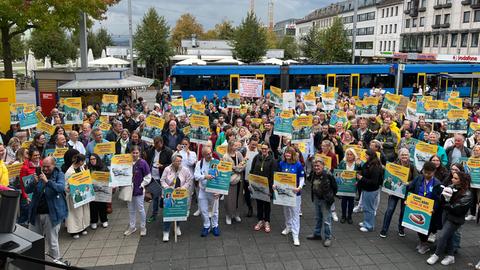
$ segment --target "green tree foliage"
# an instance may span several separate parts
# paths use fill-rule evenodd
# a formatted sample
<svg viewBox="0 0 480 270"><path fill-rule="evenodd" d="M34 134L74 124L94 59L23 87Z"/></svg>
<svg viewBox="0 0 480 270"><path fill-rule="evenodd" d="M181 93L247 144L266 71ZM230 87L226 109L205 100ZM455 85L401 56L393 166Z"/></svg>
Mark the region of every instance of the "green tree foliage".
<svg viewBox="0 0 480 270"><path fill-rule="evenodd" d="M32 31L31 37L29 41L29 46L32 51L37 59L43 59L48 56L51 59L52 67L54 62L60 64L66 64L69 59L73 60L77 58L77 53L76 46L72 42L72 41L66 34L64 29L59 27L49 27L51 28L36 29Z"/></svg>
<svg viewBox="0 0 480 270"><path fill-rule="evenodd" d="M278 40L277 36L272 30L266 29L265 30L267 38L267 48L270 49L277 49L278 47Z"/></svg>
<svg viewBox="0 0 480 270"><path fill-rule="evenodd" d="M256 62L260 60L266 53L267 49L267 32L265 28L261 26L261 25L254 13L248 13L247 17L243 19L242 23L238 27L235 32L235 34L231 42L234 51L234 55L239 59L245 62Z"/></svg>
<svg viewBox="0 0 480 270"><path fill-rule="evenodd" d="M168 39L170 28L167 23L165 18L163 16L159 16L154 8L150 8L143 17L141 24L139 24L136 30L134 38L134 46L137 51L139 59L146 61L147 69L152 68L157 71L157 66L159 65L163 66L168 65L169 58L173 53Z"/></svg>
<svg viewBox="0 0 480 270"><path fill-rule="evenodd" d="M22 39L22 35L17 35L11 39L11 47L12 59L15 60L23 59L24 58L25 50L26 48L25 43ZM2 43L0 43L0 56L3 55L3 50ZM0 40L1 38L1 33L0 35Z"/></svg>
<svg viewBox="0 0 480 270"><path fill-rule="evenodd" d="M88 44L88 48L91 48L94 56L94 58L100 58L101 56L102 50L106 49L107 46L111 46L113 45L113 41L111 36L107 31L105 28L101 28L95 32L88 32L87 40Z"/></svg>
<svg viewBox="0 0 480 270"><path fill-rule="evenodd" d="M181 39L191 39L192 35L196 35L198 38L202 36L203 32L203 26L199 23L198 23L196 19L193 15L188 13L181 15L172 31L172 35L171 40L174 47L178 50L181 46Z"/></svg>
<svg viewBox="0 0 480 270"><path fill-rule="evenodd" d="M13 47L12 42L13 38L23 33L29 29L52 26L59 26L71 29L78 25L79 13L84 12L94 19L101 19L108 6L118 2L115 0L70 0L66 1L50 0L2 0L0 3L0 26L1 40L3 51L2 57L4 62L5 72L5 77L9 78L13 78L13 72L12 65L13 55L12 51Z"/></svg>
<svg viewBox="0 0 480 270"><path fill-rule="evenodd" d="M230 40L233 38L235 29L234 28L231 21L225 20L220 23L216 24L214 28L209 30L201 35L201 39L206 40Z"/></svg>
<svg viewBox="0 0 480 270"><path fill-rule="evenodd" d="M277 48L279 49L283 49L284 51L284 59L295 59L299 57L299 47L295 40L295 38L291 36L284 36L279 42Z"/></svg>
<svg viewBox="0 0 480 270"><path fill-rule="evenodd" d="M350 62L351 53L348 51L351 50L351 42L347 35L342 23L341 19L337 17L329 28L321 30L314 26L303 39L302 50L305 56L314 62Z"/></svg>

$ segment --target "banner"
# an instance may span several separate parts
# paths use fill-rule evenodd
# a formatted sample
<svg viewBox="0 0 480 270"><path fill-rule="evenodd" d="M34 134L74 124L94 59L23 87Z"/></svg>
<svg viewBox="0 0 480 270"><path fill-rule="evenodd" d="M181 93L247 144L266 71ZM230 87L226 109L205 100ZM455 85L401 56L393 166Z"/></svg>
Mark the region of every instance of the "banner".
<svg viewBox="0 0 480 270"><path fill-rule="evenodd" d="M436 154L438 149L438 146L419 141L416 145L415 148L414 163L418 171L422 171L424 163L429 160L432 156Z"/></svg>
<svg viewBox="0 0 480 270"><path fill-rule="evenodd" d="M112 95L104 94L102 97L101 111L101 115L104 115L113 116L117 115L118 95Z"/></svg>
<svg viewBox="0 0 480 270"><path fill-rule="evenodd" d="M95 200L95 195L94 188L92 184L92 179L89 170L85 170L78 173L72 174L68 180L69 187L70 191L70 195L72 198L74 204L74 208L77 208L90 202Z"/></svg>
<svg viewBox="0 0 480 270"><path fill-rule="evenodd" d="M324 93L326 89L325 85L319 85L315 86L311 86L310 91L315 92L316 97L320 98L323 93Z"/></svg>
<svg viewBox="0 0 480 270"><path fill-rule="evenodd" d="M184 188L178 188L174 189L172 188L168 188L163 190L163 199L164 203L163 210L163 222L182 221L186 221L188 212L188 206L189 191Z"/></svg>
<svg viewBox="0 0 480 270"><path fill-rule="evenodd" d="M194 114L190 117L191 131L190 137L191 141L191 142L203 144L209 143L208 142L211 135L209 124L209 120L208 116L204 115L200 115Z"/></svg>
<svg viewBox="0 0 480 270"><path fill-rule="evenodd" d="M132 185L133 172L132 168L133 164L132 155L130 154L122 154L118 155L114 155L111 160L110 175L110 181L109 186L112 187L127 186Z"/></svg>
<svg viewBox="0 0 480 270"><path fill-rule="evenodd" d="M378 98L374 97L366 97L362 100L357 100L356 102L356 106L357 114L356 112L357 117L362 117L366 118L370 117L374 117L377 115L378 109L378 105L379 101Z"/></svg>
<svg viewBox="0 0 480 270"><path fill-rule="evenodd" d="M10 125L19 123L19 115L23 114L23 107L27 105L26 103L11 103L10 106ZM6 143L8 143L7 141Z"/></svg>
<svg viewBox="0 0 480 270"><path fill-rule="evenodd" d="M94 153L98 155L103 156L101 155L115 154L116 151L115 142L107 142L103 143L97 143L94 147Z"/></svg>
<svg viewBox="0 0 480 270"><path fill-rule="evenodd" d="M449 98L448 101L448 108L449 110L454 109L463 109L463 102L462 98Z"/></svg>
<svg viewBox="0 0 480 270"><path fill-rule="evenodd" d="M305 142L305 143L309 142L310 138L311 131L313 124L313 118L312 114L307 116L300 116L293 120L292 126L293 126L292 138L291 143L298 143Z"/></svg>
<svg viewBox="0 0 480 270"><path fill-rule="evenodd" d="M409 98L405 96L401 96L401 98L399 104L396 109L396 114L401 115L405 114L409 101Z"/></svg>
<svg viewBox="0 0 480 270"><path fill-rule="evenodd" d="M183 98L176 98L171 101L171 112L177 117L184 116L186 115Z"/></svg>
<svg viewBox="0 0 480 270"><path fill-rule="evenodd" d="M36 106L32 104L27 104L23 107L22 113L18 116L21 130L22 129L27 129L36 127L38 123L38 120L36 114Z"/></svg>
<svg viewBox="0 0 480 270"><path fill-rule="evenodd" d="M385 168L384 180L382 190L388 194L396 196L404 199L406 194L406 189L408 185L409 174L410 172L409 168L393 163L388 162Z"/></svg>
<svg viewBox="0 0 480 270"><path fill-rule="evenodd" d="M447 103L441 100L432 100L424 103L425 113L425 120L429 122L438 123L445 121L447 115L448 105Z"/></svg>
<svg viewBox="0 0 480 270"><path fill-rule="evenodd" d="M296 106L296 99L295 92L283 92L282 97L283 95L283 100L282 109L285 110L295 110Z"/></svg>
<svg viewBox="0 0 480 270"><path fill-rule="evenodd" d="M322 109L325 111L332 111L334 110L336 105L336 101L337 91L334 89L328 92L324 92L322 95Z"/></svg>
<svg viewBox="0 0 480 270"><path fill-rule="evenodd" d="M269 101L274 104L274 106L279 108L283 106L283 98L282 91L280 88L273 86L271 86L270 89L270 97Z"/></svg>
<svg viewBox="0 0 480 270"><path fill-rule="evenodd" d="M230 185L230 181L233 169L233 164L230 162L221 161L217 160L213 160L210 162L210 166L208 174L216 177L207 181L207 185L205 189L206 192L215 193L224 195L228 195Z"/></svg>
<svg viewBox="0 0 480 270"><path fill-rule="evenodd" d="M193 104L196 104L197 102L195 98L193 98L195 97L184 100L185 110L187 114L187 115L191 115L192 113L192 108Z"/></svg>
<svg viewBox="0 0 480 270"><path fill-rule="evenodd" d="M36 115L39 123L40 122L46 122L46 119L42 113L43 112L37 111L36 110Z"/></svg>
<svg viewBox="0 0 480 270"><path fill-rule="evenodd" d="M303 102L305 107L305 111L310 112L315 112L317 109L316 99L315 92L308 92L303 98Z"/></svg>
<svg viewBox="0 0 480 270"><path fill-rule="evenodd" d="M401 100L401 97L402 96L389 93L388 92L385 96L382 107L382 110L386 110L390 112L395 114L398 106L399 105Z"/></svg>
<svg viewBox="0 0 480 270"><path fill-rule="evenodd" d="M449 100L451 98L459 98L460 94L460 92L456 91L447 91L445 95L445 100Z"/></svg>
<svg viewBox="0 0 480 270"><path fill-rule="evenodd" d="M447 112L447 133L457 133L466 134L468 129L468 110L460 109L452 109Z"/></svg>
<svg viewBox="0 0 480 270"><path fill-rule="evenodd" d="M470 183L471 188L480 188L480 158L469 158L466 163L466 164L468 168L468 172L471 177L471 185Z"/></svg>
<svg viewBox="0 0 480 270"><path fill-rule="evenodd" d="M422 234L427 235L429 228L434 205L434 200L421 196L411 193L407 197L404 214L402 221L402 226Z"/></svg>
<svg viewBox="0 0 480 270"><path fill-rule="evenodd" d="M274 130L274 134L281 136L284 136L290 138L292 137L293 127L293 118L294 116L292 111L290 110L285 110L280 113L279 117L275 117Z"/></svg>
<svg viewBox="0 0 480 270"><path fill-rule="evenodd" d="M83 119L82 102L81 97L77 97L75 98L65 98L64 101L64 112L65 114L64 119L64 123L67 124L81 124L83 123Z"/></svg>
<svg viewBox="0 0 480 270"><path fill-rule="evenodd" d="M219 156L221 158L227 153L228 145L220 145L216 147L216 152Z"/></svg>
<svg viewBox="0 0 480 270"><path fill-rule="evenodd" d="M164 118L153 115L149 115L145 120L145 125L142 131L141 135L141 139L146 142L153 143L155 137L162 136L162 131L164 127L165 123L165 119Z"/></svg>
<svg viewBox="0 0 480 270"><path fill-rule="evenodd" d="M293 190L296 186L296 174L290 173L274 172L274 183L275 187L274 191L273 204L287 206L296 207L296 195Z"/></svg>
<svg viewBox="0 0 480 270"><path fill-rule="evenodd" d="M248 177L249 184L251 188L251 198L256 199L263 201L270 202L270 191L269 187L268 178L266 177L256 175L252 174L249 174Z"/></svg>
<svg viewBox="0 0 480 270"><path fill-rule="evenodd" d="M342 196L355 197L357 192L357 190L356 183L357 185L356 171L352 171L335 169L334 172L334 176L338 187L337 196Z"/></svg>
<svg viewBox="0 0 480 270"><path fill-rule="evenodd" d="M105 138L107 134L110 130L111 129L111 125L106 123L100 122L98 120L98 124L97 126L100 130L102 133L103 138Z"/></svg>
<svg viewBox="0 0 480 270"><path fill-rule="evenodd" d="M334 126L339 122L343 123L344 125L347 121L347 116L345 111L336 109L332 112L329 125Z"/></svg>
<svg viewBox="0 0 480 270"><path fill-rule="evenodd" d="M407 105L407 107L405 117L408 120L415 122L415 123L419 121L419 116L417 113L417 103L412 101L410 101Z"/></svg>
<svg viewBox="0 0 480 270"><path fill-rule="evenodd" d="M6 165L8 173L9 183L12 184L20 174L20 171L23 165L23 163L16 163L18 164L14 164ZM25 183L24 186L26 186Z"/></svg>
<svg viewBox="0 0 480 270"><path fill-rule="evenodd" d="M112 200L112 189L109 185L110 179L110 174L109 172L97 171L92 171L91 174L92 182L95 193L95 200L93 201L99 202L103 202L110 203Z"/></svg>
<svg viewBox="0 0 480 270"><path fill-rule="evenodd" d="M239 92L240 96L245 97L256 97L258 98L263 96L263 80L253 79L244 78L240 78L239 81Z"/></svg>
<svg viewBox="0 0 480 270"><path fill-rule="evenodd" d="M240 108L240 94L232 93L228 93L227 98L227 108Z"/></svg>

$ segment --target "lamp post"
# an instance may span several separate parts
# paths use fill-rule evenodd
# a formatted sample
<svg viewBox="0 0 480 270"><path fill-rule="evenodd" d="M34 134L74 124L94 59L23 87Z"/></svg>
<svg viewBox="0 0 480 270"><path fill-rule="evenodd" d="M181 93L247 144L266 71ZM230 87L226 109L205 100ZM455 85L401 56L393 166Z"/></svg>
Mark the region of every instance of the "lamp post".
<svg viewBox="0 0 480 270"><path fill-rule="evenodd" d="M132 76L133 74L133 39L132 20L132 11L131 0L128 0L128 12L129 30L129 38L130 56L130 70Z"/></svg>
<svg viewBox="0 0 480 270"><path fill-rule="evenodd" d="M355 64L355 53L356 47L357 23L358 5L358 0L353 0L354 4L353 24L352 33L352 64Z"/></svg>

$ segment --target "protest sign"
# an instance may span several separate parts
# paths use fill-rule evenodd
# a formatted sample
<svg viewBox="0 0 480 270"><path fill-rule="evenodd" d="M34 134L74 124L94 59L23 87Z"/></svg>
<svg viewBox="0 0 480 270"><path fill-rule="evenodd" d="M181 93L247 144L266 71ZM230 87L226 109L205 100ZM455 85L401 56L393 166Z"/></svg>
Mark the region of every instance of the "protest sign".
<svg viewBox="0 0 480 270"><path fill-rule="evenodd" d="M185 110L187 114L187 115L191 115L192 113L192 108L193 104L197 103L196 99L193 97L185 100L184 99Z"/></svg>
<svg viewBox="0 0 480 270"><path fill-rule="evenodd" d="M399 106L401 99L401 97L402 96L389 93L388 92L385 96L384 101L382 106L382 110L386 110L392 113L396 113L397 107Z"/></svg>
<svg viewBox="0 0 480 270"><path fill-rule="evenodd" d="M190 118L191 129L190 134L190 138L191 142L199 143L201 144L207 144L211 135L209 124L209 120L208 116L204 115L201 115L193 114Z"/></svg>
<svg viewBox="0 0 480 270"><path fill-rule="evenodd" d="M6 165L8 173L9 183L12 184L20 174L20 171L23 165L23 163L16 163L18 164L14 164Z"/></svg>
<svg viewBox="0 0 480 270"><path fill-rule="evenodd" d="M81 124L83 123L83 119L82 102L81 97L78 97L74 98L65 98L64 101L64 123L67 124Z"/></svg>
<svg viewBox="0 0 480 270"><path fill-rule="evenodd" d="M121 154L119 155L114 155L111 160L110 175L110 181L109 186L112 187L127 186L132 185L133 169L132 171L133 162L131 154Z"/></svg>
<svg viewBox="0 0 480 270"><path fill-rule="evenodd" d="M70 191L69 193L73 201L74 208L77 208L90 202L94 200L95 196L94 187L93 188L90 172L89 170L85 170L80 172L72 174L69 178L68 181Z"/></svg>
<svg viewBox="0 0 480 270"><path fill-rule="evenodd" d="M104 143L97 143L94 147L94 153L98 155L104 155L111 154L115 154L116 151L115 146L115 142L106 142Z"/></svg>
<svg viewBox="0 0 480 270"><path fill-rule="evenodd" d="M471 188L480 188L480 158L469 158L466 163L466 164L468 168L468 172L471 177L471 185L470 183Z"/></svg>
<svg viewBox="0 0 480 270"><path fill-rule="evenodd" d="M249 174L248 177L249 184L251 188L251 198L256 199L263 201L270 202L270 190L269 186L268 179L267 177L260 176L252 174Z"/></svg>
<svg viewBox="0 0 480 270"><path fill-rule="evenodd" d="M463 100L460 98L449 98L448 101L448 108L449 110L454 109L462 109L463 107Z"/></svg>
<svg viewBox="0 0 480 270"><path fill-rule="evenodd" d="M250 97L250 98L254 97L258 98L263 96L263 80L255 79L244 78L240 78L239 81L239 92L240 96L245 97Z"/></svg>
<svg viewBox="0 0 480 270"><path fill-rule="evenodd" d="M345 111L336 109L332 112L329 125L334 126L339 122L343 123L344 125L347 121L347 116Z"/></svg>
<svg viewBox="0 0 480 270"><path fill-rule="evenodd" d="M305 111L310 112L315 112L317 109L315 92L308 92L303 98L303 102L305 107Z"/></svg>
<svg viewBox="0 0 480 270"><path fill-rule="evenodd" d="M334 89L328 92L324 92L322 95L322 107L324 111L332 111L334 110L336 105L336 101L337 91Z"/></svg>
<svg viewBox="0 0 480 270"><path fill-rule="evenodd" d="M356 171L353 171L336 169L334 171L334 176L338 187L337 196L342 196L355 197L357 192L357 190L356 183L357 185Z"/></svg>
<svg viewBox="0 0 480 270"><path fill-rule="evenodd" d="M401 115L405 114L409 101L409 98L405 96L401 96L400 102L399 103L396 109L396 114Z"/></svg>
<svg viewBox="0 0 480 270"><path fill-rule="evenodd" d="M409 174L410 172L409 168L393 163L388 162L385 167L384 180L382 190L388 194L396 196L401 198L405 198L406 193L406 189L408 185Z"/></svg>
<svg viewBox="0 0 480 270"><path fill-rule="evenodd" d="M65 148L55 148L55 149L52 154L52 156L55 160L56 164L56 167L60 169L64 163L64 159L65 153L70 149L67 147L63 147Z"/></svg>
<svg viewBox="0 0 480 270"><path fill-rule="evenodd" d="M171 188L167 188L163 190L163 198L164 202L163 211L163 222L183 221L187 221L189 191L184 188L177 188L175 189Z"/></svg>
<svg viewBox="0 0 480 270"><path fill-rule="evenodd" d="M320 159L324 161L324 167L330 171L332 170L332 159L331 157L324 154L316 153L315 155L315 159Z"/></svg>
<svg viewBox="0 0 480 270"><path fill-rule="evenodd" d="M295 92L283 92L282 97L283 95L283 100L282 109L285 110L295 110L296 106L296 99Z"/></svg>
<svg viewBox="0 0 480 270"><path fill-rule="evenodd" d="M37 111L36 110L36 115L39 123L40 122L46 122L46 119L42 113L43 112Z"/></svg>
<svg viewBox="0 0 480 270"><path fill-rule="evenodd" d="M141 139L146 142L153 143L155 137L161 136L165 124L165 120L164 118L153 115L149 115L145 120L145 125L142 131L141 135Z"/></svg>
<svg viewBox="0 0 480 270"><path fill-rule="evenodd" d="M38 123L38 120L36 114L36 106L32 104L26 104L26 105L22 107L22 113L18 116L21 130L22 129L27 129L36 127Z"/></svg>
<svg viewBox="0 0 480 270"><path fill-rule="evenodd" d="M92 171L91 174L92 182L95 193L95 201L98 202L105 202L110 203L112 200L112 189L109 185L110 179L110 174L109 172L97 171Z"/></svg>
<svg viewBox="0 0 480 270"><path fill-rule="evenodd" d="M283 105L283 98L282 91L280 88L273 86L271 86L270 89L270 102L273 103L275 107L282 107Z"/></svg>
<svg viewBox="0 0 480 270"><path fill-rule="evenodd" d="M19 122L19 115L23 114L23 107L27 105L26 103L11 103L9 107L10 107L10 124L18 124Z"/></svg>
<svg viewBox="0 0 480 270"><path fill-rule="evenodd" d="M310 140L310 136L313 123L313 118L312 114L307 116L300 116L293 120L293 128L291 144L292 143L308 142Z"/></svg>
<svg viewBox="0 0 480 270"><path fill-rule="evenodd" d="M356 116L359 117L363 117L365 118L370 117L374 117L377 115L378 109L378 105L379 101L378 98L374 97L366 97L362 100L357 100L356 103L356 107L357 111Z"/></svg>
<svg viewBox="0 0 480 270"><path fill-rule="evenodd" d="M468 129L468 110L464 109L452 109L447 112L447 133L457 133L466 134Z"/></svg>
<svg viewBox="0 0 480 270"><path fill-rule="evenodd" d="M419 141L416 145L415 148L414 163L416 167L417 170L420 171L423 169L423 166L426 161L429 161L430 158L437 153L438 146Z"/></svg>
<svg viewBox="0 0 480 270"><path fill-rule="evenodd" d="M101 115L104 115L113 116L117 115L118 95L112 95L104 94L102 97L101 111Z"/></svg>
<svg viewBox="0 0 480 270"><path fill-rule="evenodd" d="M227 98L227 108L240 108L240 94L232 93L228 93Z"/></svg>
<svg viewBox="0 0 480 270"><path fill-rule="evenodd" d="M460 92L456 91L452 91L450 90L446 92L445 95L445 100L449 100L451 98L459 98L460 94Z"/></svg>
<svg viewBox="0 0 480 270"><path fill-rule="evenodd" d="M434 204L434 200L421 196L411 193L407 197L402 224L405 227L422 234L427 235L429 230Z"/></svg>
<svg viewBox="0 0 480 270"><path fill-rule="evenodd" d="M216 147L216 152L219 156L220 158L224 156L227 153L228 145L220 145Z"/></svg>
<svg viewBox="0 0 480 270"><path fill-rule="evenodd" d="M287 206L296 207L296 195L293 190L296 186L296 174L289 173L275 172L274 175L274 183L275 187L274 191L273 204Z"/></svg>
<svg viewBox="0 0 480 270"><path fill-rule="evenodd" d="M417 103L413 101L410 101L407 105L406 114L405 112L405 117L406 119L414 122L418 122L419 118L419 116L417 113Z"/></svg>
<svg viewBox="0 0 480 270"><path fill-rule="evenodd" d="M285 110L280 113L279 117L275 117L274 130L274 134L281 136L284 136L290 138L292 137L293 127L293 118L294 116L292 111L290 110Z"/></svg>
<svg viewBox="0 0 480 270"><path fill-rule="evenodd" d="M231 175L233 170L233 164L230 162L221 161L215 160L210 161L210 166L208 174L214 176L214 178L207 181L207 185L205 189L208 192L220 194L224 195L228 195L230 184Z"/></svg>
<svg viewBox="0 0 480 270"><path fill-rule="evenodd" d="M196 114L200 115L205 114L205 105L202 103L196 103L192 105L191 112L192 116L194 114Z"/></svg>
<svg viewBox="0 0 480 270"><path fill-rule="evenodd" d="M183 98L176 98L171 101L171 112L177 117L184 116L186 115Z"/></svg>
<svg viewBox="0 0 480 270"><path fill-rule="evenodd" d="M432 100L424 103L425 113L425 120L429 122L438 123L445 121L447 114L448 108L448 104L445 102L441 100Z"/></svg>

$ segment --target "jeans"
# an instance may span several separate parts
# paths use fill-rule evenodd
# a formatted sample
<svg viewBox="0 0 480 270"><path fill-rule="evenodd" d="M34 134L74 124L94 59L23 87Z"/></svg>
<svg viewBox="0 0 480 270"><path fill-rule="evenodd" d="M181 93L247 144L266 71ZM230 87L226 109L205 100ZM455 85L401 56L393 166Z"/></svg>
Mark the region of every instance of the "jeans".
<svg viewBox="0 0 480 270"><path fill-rule="evenodd" d="M170 232L170 230L171 224L174 222L163 222L163 232ZM177 228L180 227L180 223L182 222L177 221ZM217 227L218 225L218 218L217 220ZM175 231L174 233L176 233Z"/></svg>
<svg viewBox="0 0 480 270"><path fill-rule="evenodd" d="M314 235L317 236L321 236L322 228L323 225L324 233L324 238L327 239L331 239L332 216L331 205L327 204L326 200L322 200L315 197L314 202L315 208L316 226L314 230Z"/></svg>
<svg viewBox="0 0 480 270"><path fill-rule="evenodd" d="M461 231L461 227L459 227L455 232L453 235L453 240L452 238L453 244L453 248L455 253L460 247L461 237L462 236Z"/></svg>
<svg viewBox="0 0 480 270"><path fill-rule="evenodd" d="M153 196L152 199L152 216L156 216L158 215L159 207L162 203L162 199L160 198L161 192L160 192L159 196ZM158 180L152 179L152 181L160 182L160 180Z"/></svg>
<svg viewBox="0 0 480 270"><path fill-rule="evenodd" d="M17 223L22 225L24 224L28 224L29 220L30 204L28 204L26 199L21 198L20 201L20 213L17 219Z"/></svg>
<svg viewBox="0 0 480 270"><path fill-rule="evenodd" d="M139 212L140 216L141 229L146 227L146 215L144 207L144 194L141 195L137 196L132 196L132 200L131 201L127 203L129 211L129 220L130 218L129 225L131 229L132 229L136 227L136 217L137 211Z"/></svg>
<svg viewBox="0 0 480 270"><path fill-rule="evenodd" d="M405 200L400 198L400 197L395 196L391 195L388 198L388 203L386 211L384 217L382 229L382 232L388 232L389 227L394 213L398 202L400 201L400 211L398 223L398 230L401 231L403 230L402 221L404 213L405 206L404 204Z"/></svg>
<svg viewBox="0 0 480 270"><path fill-rule="evenodd" d="M61 225L61 222L53 227L51 223L49 214L40 214L35 217L35 225L32 224L31 223L29 229L39 234L44 236L48 246L48 255L55 259L60 259L60 252L59 248L58 235Z"/></svg>
<svg viewBox="0 0 480 270"><path fill-rule="evenodd" d="M354 197L348 196L342 196L341 200L342 214L342 218L351 219L352 217L353 210L354 206Z"/></svg>
<svg viewBox="0 0 480 270"><path fill-rule="evenodd" d="M377 191L362 191L362 203L364 211L364 227L370 231L374 231L375 221L375 205L378 199L377 199L379 195L379 190L375 190Z"/></svg>
<svg viewBox="0 0 480 270"><path fill-rule="evenodd" d="M454 254L454 248L453 241L455 232L460 228L460 225L458 225L454 224L447 220L446 220L441 231L439 233L439 237L437 237L437 245L435 253L437 255L441 255L444 251L446 255L453 256Z"/></svg>

